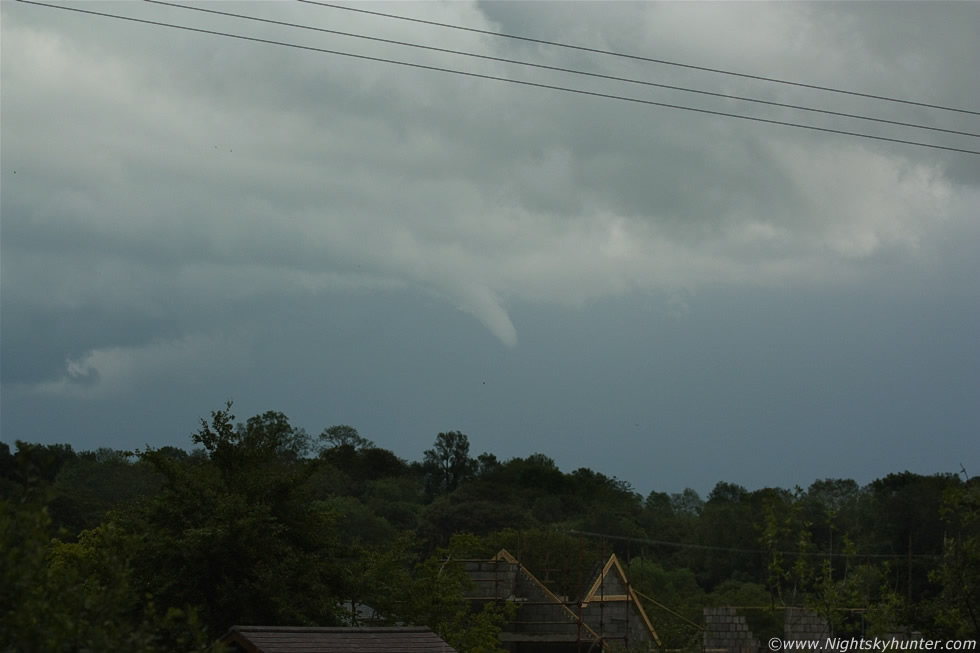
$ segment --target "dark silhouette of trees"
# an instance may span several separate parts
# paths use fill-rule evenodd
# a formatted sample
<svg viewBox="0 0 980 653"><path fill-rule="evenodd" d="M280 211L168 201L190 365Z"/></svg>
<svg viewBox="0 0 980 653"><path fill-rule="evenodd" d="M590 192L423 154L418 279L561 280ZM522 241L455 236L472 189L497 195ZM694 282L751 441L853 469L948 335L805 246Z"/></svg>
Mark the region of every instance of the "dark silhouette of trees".
<svg viewBox="0 0 980 653"><path fill-rule="evenodd" d="M438 433L433 449L423 451L423 467L426 478L426 491L432 497L455 491L463 481L472 477L476 471L475 461L469 457L469 439L464 433L457 431Z"/></svg>
<svg viewBox="0 0 980 653"><path fill-rule="evenodd" d="M361 436L356 428L348 425L336 425L327 428L320 434L319 439L322 445L328 448L337 447L351 447L357 450L361 449L374 448L375 444L372 441Z"/></svg>
<svg viewBox="0 0 980 653"><path fill-rule="evenodd" d="M566 473L545 452L500 461L492 452L471 458L469 437L459 431L442 432L418 462L407 462L342 424L321 432L315 458L311 438L280 412L267 411L238 424L229 404L203 421L191 440L200 447L191 452L171 446L134 453L103 448L75 453L69 445L0 444L0 613L35 650L73 650L192 650L195 644L180 633L216 637L233 623L342 625L356 620L350 604L372 604L386 623L428 624L464 650L492 650L501 613L470 613L465 600L466 581L445 556L488 557L506 547L532 569L546 570L544 581L561 595L574 596L600 560L615 552L630 570L634 588L674 611L647 604L669 649L690 646L703 606L730 604L768 607L751 618L752 632L779 635L778 606L793 605L819 611L842 635L859 626L847 609L859 608L868 633L887 633L903 626L947 637L976 637L980 608L980 487L951 475L890 474L863 487L848 478L815 480L808 489L748 488L720 481L704 501L693 489L639 495L629 483L585 467ZM53 622L44 633L28 619L30 610Z"/></svg>

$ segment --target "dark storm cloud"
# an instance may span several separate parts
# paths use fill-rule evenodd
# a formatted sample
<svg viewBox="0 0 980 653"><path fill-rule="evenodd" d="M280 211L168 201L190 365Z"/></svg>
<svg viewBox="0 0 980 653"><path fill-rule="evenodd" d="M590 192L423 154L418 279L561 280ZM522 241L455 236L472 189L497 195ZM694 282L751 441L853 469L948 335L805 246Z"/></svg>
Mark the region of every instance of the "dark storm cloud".
<svg viewBox="0 0 980 653"><path fill-rule="evenodd" d="M888 408L874 385L899 373L891 359L925 333L898 337L877 359L860 354L909 313L865 311L860 299L905 292L936 318L932 326L974 320L976 303L940 291L961 281L977 251L978 157L767 126L129 24L5 2L3 11L2 310L4 426L24 425L31 410L94 412L83 402L148 404L154 394L194 417L236 394L249 409L285 409L315 431L334 418L404 435L403 456L428 445L428 434L471 419L499 443L531 441L567 434L576 441L621 414L653 415L695 442L678 455L689 458L729 421L740 438L778 438L777 431L809 432L792 415L832 429L834 408L812 398L842 378L821 361L860 358L851 394L879 397L862 408L856 398L840 419L859 425ZM707 65L974 108L980 105L975 68L980 10L974 5L615 3L372 4L380 10ZM606 58L293 3L220 3L220 9L561 66L978 131L973 118ZM784 119L805 120L787 111L581 78L140 4L86 4L101 10L469 71ZM932 392L918 414L933 417L945 405L958 434L977 421L957 392L975 382L943 348L954 342L976 355L976 344L957 330L911 357L937 384L947 370L956 388ZM838 308L861 346L828 336L828 325L791 319L817 297L828 312ZM647 344L684 353L631 376L615 371ZM482 374L488 366L498 373L493 407L465 394L454 379ZM782 396L770 418L741 387L740 368L756 372L759 391ZM763 335L798 330L800 347L766 349ZM649 303L658 316L645 331L620 326ZM712 358L696 363L707 348L716 350L718 374L699 382ZM571 359L605 382L581 380L564 364ZM569 446L563 464L586 464L585 450ZM893 136L891 126L846 124L847 128ZM974 139L936 135L934 142L973 147ZM899 384L904 407L919 386ZM665 395L660 373L682 382ZM709 327L732 320L731 338ZM812 116L813 124L840 127L836 119ZM757 315L768 298L784 309ZM662 390L649 396L633 390L652 384ZM619 431L624 447L636 433ZM587 329L580 340L562 332Z"/></svg>

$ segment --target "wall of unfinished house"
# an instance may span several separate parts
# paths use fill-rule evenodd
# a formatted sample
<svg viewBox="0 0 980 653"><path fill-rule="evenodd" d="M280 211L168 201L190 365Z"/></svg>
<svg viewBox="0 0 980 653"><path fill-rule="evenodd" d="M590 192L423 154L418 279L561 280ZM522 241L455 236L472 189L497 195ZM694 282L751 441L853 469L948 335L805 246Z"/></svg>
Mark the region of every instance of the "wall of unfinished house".
<svg viewBox="0 0 980 653"><path fill-rule="evenodd" d="M490 561L465 561L464 566L474 585L469 596L474 601L511 600L518 606L518 611L513 621L504 625L502 643L512 651L576 650L580 637L587 647L593 638L586 629L579 626L579 605L573 600L551 594L518 565L504 560ZM654 643L639 614L630 602L622 599L627 595L627 588L617 576L608 575L591 601L581 607L582 622L611 643L627 644L631 647L646 647ZM607 595L610 600L599 600Z"/></svg>
<svg viewBox="0 0 980 653"><path fill-rule="evenodd" d="M630 647L644 646L652 643L652 639L632 605L625 601L606 601L601 603L597 601L592 601L582 609L582 620L604 639L612 642L623 643L628 643Z"/></svg>
<svg viewBox="0 0 980 653"><path fill-rule="evenodd" d="M738 615L735 608L706 608L704 612L705 626L703 645L706 650L730 653L754 653L761 650L760 643L752 634L743 616ZM811 641L825 643L830 635L830 630L826 620L821 616L801 608L786 608L783 612L783 629L782 638L786 640L803 641Z"/></svg>
<svg viewBox="0 0 980 653"><path fill-rule="evenodd" d="M825 619L809 611L802 609L787 608L784 612L784 638L791 640L806 641L816 641L825 642L830 635L830 629Z"/></svg>
<svg viewBox="0 0 980 653"><path fill-rule="evenodd" d="M628 588L616 574L607 574L603 581L599 586L593 598L583 609L583 620L605 639L621 643L628 642L630 647L639 647L654 644L653 640L640 615L631 602L619 597L628 596Z"/></svg>
<svg viewBox="0 0 980 653"><path fill-rule="evenodd" d="M486 600L505 600L515 598L516 586L519 569L518 565L505 561L488 560L490 561L464 561L464 568L475 586L467 593L471 599Z"/></svg>
<svg viewBox="0 0 980 653"><path fill-rule="evenodd" d="M497 561L468 561L464 563L466 570L474 584L468 598L479 601L496 600L511 600L517 605L518 611L513 620L503 625L506 633L516 634L528 639L576 641L580 634L575 613L567 610L535 582L516 564L501 560Z"/></svg>
<svg viewBox="0 0 980 653"><path fill-rule="evenodd" d="M760 643L756 639L746 623L745 617L737 614L735 608L704 608L705 629L703 635L703 645L706 650L733 653L756 653L760 648Z"/></svg>

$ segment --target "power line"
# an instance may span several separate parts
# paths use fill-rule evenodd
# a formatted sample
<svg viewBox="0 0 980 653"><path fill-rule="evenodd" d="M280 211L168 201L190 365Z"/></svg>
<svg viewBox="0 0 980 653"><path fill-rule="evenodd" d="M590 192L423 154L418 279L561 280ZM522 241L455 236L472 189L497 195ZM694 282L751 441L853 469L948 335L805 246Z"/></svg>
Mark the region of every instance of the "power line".
<svg viewBox="0 0 980 653"><path fill-rule="evenodd" d="M980 151L862 133L718 111L573 88L495 76L398 60L352 53L218 31L95 11L74 7L53 5L33 0L16 0L21 3L138 23L158 26L205 34L286 47L371 61L447 73L475 78L504 82L525 86L559 91L581 95L610 99L639 104L687 111L822 132L962 153L980 156Z"/></svg>
<svg viewBox="0 0 980 653"><path fill-rule="evenodd" d="M148 3L266 23L408 47L511 64L634 84L766 105L823 114L959 135L980 138L980 133L974 133L843 112L733 95L654 82L542 64L408 42L270 19L159 0L143 0Z"/></svg>
<svg viewBox="0 0 980 653"><path fill-rule="evenodd" d="M853 554L812 551L769 551L762 549L751 549L705 545L612 535L574 530L567 530L569 534L595 538L616 540L670 547L706 550L712 550L736 553L765 554L773 553L788 556L835 557L866 558L897 558L906 559L911 556L907 554L879 554L857 553ZM910 557L917 558L925 558L934 559L941 556L935 554L917 554Z"/></svg>
<svg viewBox="0 0 980 653"><path fill-rule="evenodd" d="M559 42L456 25L376 11L311 0L296 0L304 3L406 21L510 39L622 58L715 73L817 90L930 108L975 115L980 115L980 111L970 110L873 94L749 74L677 62Z"/></svg>

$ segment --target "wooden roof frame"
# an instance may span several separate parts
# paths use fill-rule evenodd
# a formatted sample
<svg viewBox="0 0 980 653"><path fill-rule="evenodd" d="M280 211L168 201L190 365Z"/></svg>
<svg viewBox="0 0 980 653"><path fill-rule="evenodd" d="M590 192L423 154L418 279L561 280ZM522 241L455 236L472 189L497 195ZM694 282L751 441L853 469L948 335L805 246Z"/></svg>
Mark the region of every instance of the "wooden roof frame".
<svg viewBox="0 0 980 653"><path fill-rule="evenodd" d="M506 549L502 549L490 560L497 561L504 561L508 563L517 565L536 586L552 601L563 609L578 624L593 637L595 641L604 644L602 637L584 622L577 613L570 608L562 601L545 585L532 573L510 553Z"/></svg>
<svg viewBox="0 0 980 653"><path fill-rule="evenodd" d="M505 549L501 549L496 555L491 558L491 560L496 561L503 561L523 567L519 561L511 554Z"/></svg>
<svg viewBox="0 0 980 653"><path fill-rule="evenodd" d="M583 607L588 605L590 601L630 601L635 605L644 625L658 646L662 647L662 643L642 605L636 593L630 585L626 573L615 554L611 554L608 560L585 596L582 602ZM628 594L607 595L601 592L605 578L612 569L616 570L623 584L628 590Z"/></svg>

